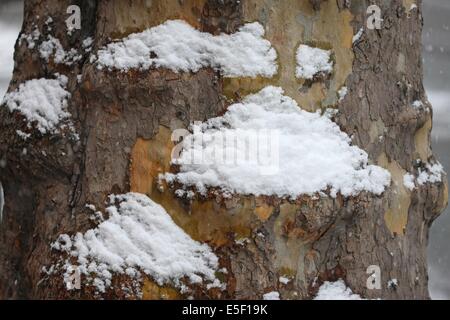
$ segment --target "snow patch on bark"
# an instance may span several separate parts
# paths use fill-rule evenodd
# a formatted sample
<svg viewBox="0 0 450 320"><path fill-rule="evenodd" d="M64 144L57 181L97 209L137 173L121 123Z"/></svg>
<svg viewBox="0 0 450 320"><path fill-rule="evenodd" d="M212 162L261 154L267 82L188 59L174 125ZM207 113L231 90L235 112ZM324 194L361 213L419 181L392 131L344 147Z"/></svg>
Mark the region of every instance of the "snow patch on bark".
<svg viewBox="0 0 450 320"><path fill-rule="evenodd" d="M412 107L417 111L424 111L428 112L430 111L429 107L425 106L425 105L422 100L417 100L412 103Z"/></svg>
<svg viewBox="0 0 450 320"><path fill-rule="evenodd" d="M427 183L437 183L442 182L442 175L446 173L445 172L443 166L438 162L434 162L436 163L427 163L425 167L425 170L419 169L419 174L417 178L417 182L419 185L423 185Z"/></svg>
<svg viewBox="0 0 450 320"><path fill-rule="evenodd" d="M279 282L282 284L286 285L287 284L291 281L291 279L283 276L280 276L279 278Z"/></svg>
<svg viewBox="0 0 450 320"><path fill-rule="evenodd" d="M109 44L98 52L98 65L100 69L104 67L111 69L127 70L137 68L144 70L154 67L160 67L167 68L175 72L195 72L205 67L211 67L222 72L225 77L236 77L245 76L254 77L258 76L271 77L277 72L276 52L269 41L263 38L265 32L263 26L257 22L246 24L233 34L222 34L215 37L211 34L198 31L184 21L178 20L169 20L162 24L139 33L132 34L118 42Z"/></svg>
<svg viewBox="0 0 450 320"><path fill-rule="evenodd" d="M316 75L321 73L326 74L330 74L333 70L333 63L331 60L331 51L312 47L301 44L297 50L296 56L297 64L296 74L297 78L311 80Z"/></svg>
<svg viewBox="0 0 450 320"><path fill-rule="evenodd" d="M3 103L9 108L10 112L17 110L25 116L29 123L29 127L31 127L31 123L35 123L38 130L42 133L53 132L57 131L58 124L65 119L70 117L70 113L67 110L67 104L71 94L65 90L68 80L66 76L61 75L56 79L48 79L42 78L29 80L21 84L18 89L5 95Z"/></svg>
<svg viewBox="0 0 450 320"><path fill-rule="evenodd" d="M27 42L27 48L30 49L30 50L35 48L36 44L36 42L40 39L41 35L41 34L37 26L35 25L33 25L33 31L29 34L22 34L19 39L19 45L22 45L22 42L25 41Z"/></svg>
<svg viewBox="0 0 450 320"><path fill-rule="evenodd" d="M82 45L82 49L78 50L72 47L70 50L65 50L59 39L49 34L46 37L40 32L38 27L34 24L33 31L29 34L22 34L19 39L19 45L22 45L23 41L27 41L27 47L31 50L37 48L39 52L39 56L48 63L52 57L54 64L63 64L70 66L79 61L83 58L83 54L91 51L93 42L92 38L89 37L83 40ZM51 31L53 29L48 25L53 21L51 17L46 21L47 31Z"/></svg>
<svg viewBox="0 0 450 320"><path fill-rule="evenodd" d="M353 293L351 289L347 287L343 280L339 280L335 282L329 282L327 281L323 283L318 292L314 300L364 300L358 295Z"/></svg>
<svg viewBox="0 0 450 320"><path fill-rule="evenodd" d="M408 173L404 175L403 179L403 183L406 188L411 191L415 189L415 179L414 175Z"/></svg>
<svg viewBox="0 0 450 320"><path fill-rule="evenodd" d="M346 86L342 86L344 87L340 87L342 88L338 90L339 102L343 101L346 96L348 93L348 88Z"/></svg>
<svg viewBox="0 0 450 320"><path fill-rule="evenodd" d="M423 167L418 169L418 173L417 177L410 173L405 174L403 178L403 183L406 188L411 191L415 189L417 185L421 186L427 183L432 183L430 184L442 182L442 177L445 173L443 166L438 161L432 163L428 163Z"/></svg>
<svg viewBox="0 0 450 320"><path fill-rule="evenodd" d="M53 57L54 62L58 64L62 64L71 65L75 62L82 60L82 55L78 53L76 49L72 48L68 51L65 50L59 40L53 36L49 35L47 40L41 43L39 47L40 56L47 62L49 62L50 57Z"/></svg>
<svg viewBox="0 0 450 320"><path fill-rule="evenodd" d="M87 280L103 292L110 286L113 273L126 274L135 279L139 279L142 272L152 277L159 285L172 284L180 288L184 286L180 280L186 276L191 283L202 283L203 278L217 287L215 272L218 267L218 259L209 246L193 240L178 226L174 222L164 208L153 201L145 195L136 193L129 193L122 195L111 195L109 199L111 205L105 211L110 215L94 229L71 236L62 233L56 242L51 245L53 249L68 253L77 262L72 265L72 261L67 260L64 267L66 271L70 271L75 267L79 268L80 273L87 276Z"/></svg>
<svg viewBox="0 0 450 320"><path fill-rule="evenodd" d="M360 28L358 32L354 35L352 39L352 43L354 44L359 41L364 33L364 28Z"/></svg>
<svg viewBox="0 0 450 320"><path fill-rule="evenodd" d="M211 119L204 123L192 125L193 133L182 141L183 150L179 158L172 161L179 166L179 173L166 173L160 177L170 183L179 183L185 187L194 187L204 195L209 187L221 189L225 193L264 195L295 198L303 194L312 195L329 189L331 197L335 197L338 192L345 196L356 195L365 190L380 195L390 183L390 175L388 171L378 166L368 164L368 154L356 146L351 146L351 138L326 116L302 110L294 100L284 95L281 88L268 86L258 93L247 97L241 102L230 106L224 116ZM248 146L248 132L260 132L261 129L277 133L277 148L263 144L258 146L258 151ZM274 172L263 172L266 164L260 165L260 156L276 159L272 166L278 166ZM255 162L238 160L233 162L217 161L224 155L231 155L235 159L247 159L254 150L259 155L254 157Z"/></svg>
<svg viewBox="0 0 450 320"><path fill-rule="evenodd" d="M280 300L280 297L279 292L275 291L274 291L267 293L263 295L263 300Z"/></svg>

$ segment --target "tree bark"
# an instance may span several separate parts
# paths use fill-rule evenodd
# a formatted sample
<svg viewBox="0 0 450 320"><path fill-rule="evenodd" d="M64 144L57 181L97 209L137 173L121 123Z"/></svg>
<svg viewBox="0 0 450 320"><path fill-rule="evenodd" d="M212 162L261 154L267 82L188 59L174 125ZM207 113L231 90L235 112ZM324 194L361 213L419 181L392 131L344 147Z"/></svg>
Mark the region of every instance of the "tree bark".
<svg viewBox="0 0 450 320"><path fill-rule="evenodd" d="M31 34L37 26L42 35L50 34L59 39L64 48L80 48L83 40L92 36L94 52L111 41L162 23L169 19L183 19L199 30L215 34L234 32L246 22L260 21L278 54L279 74L271 79L223 78L211 68L205 68L195 73L175 73L166 69L120 72L95 69L87 53L72 66L42 61L36 49L29 49L24 41L16 43L15 67L9 93L29 78L51 78L56 72L68 76L69 109L79 141L64 133L42 135L34 134L24 142L15 131L31 132L19 114L0 107L0 177L5 199L0 232L0 298L100 298L91 288L84 286L79 290L66 291L61 274L46 275L41 267L51 265L60 257L49 246L61 233L74 234L94 227L86 203L104 209L107 196L132 191L146 194L165 208L180 227L194 239L210 245L228 271L223 281L228 285L226 291L199 289L193 292L195 298L260 299L265 292L278 291L283 299L311 299L324 281L343 279L353 291L366 298L399 299L429 299L426 255L429 227L447 204L447 185L443 182L422 184L410 192L402 183L406 172L417 173L421 166L434 160L430 144L432 112L417 111L410 107L415 100L427 101L422 81L421 36L422 29L421 0L396 0L356 1L188 0L182 1L30 0L26 1L22 35ZM169 187L162 191L156 187L158 173L170 170L171 130L223 114L229 104L269 84L280 86L304 108L311 111L327 108L339 109L335 120L356 146L368 152L371 162L390 170L392 184L380 197L365 192L356 197L316 198L304 196L294 201L271 197L234 195L232 199L211 198L186 201L178 199ZM335 71L331 78L309 84L295 80L295 50L299 43L313 44L334 51ZM143 299L187 298L172 287L160 287L149 277L142 282ZM371 30L366 27L366 8L374 2L380 7L383 15L382 30ZM77 4L81 8L82 28L68 35L66 26L67 6ZM367 289L367 267L377 265L381 270L381 289ZM108 298L126 298L125 292L113 288L101 296ZM344 100L339 100L337 92L343 86L349 88ZM286 274L294 280L284 285L278 279ZM351 39L362 27L365 31L354 44ZM127 283L126 276L116 276L114 284ZM243 246L235 242L244 238L248 240ZM52 16L51 31L45 22ZM391 279L397 279L397 285L387 285ZM418 9L409 10L414 2Z"/></svg>

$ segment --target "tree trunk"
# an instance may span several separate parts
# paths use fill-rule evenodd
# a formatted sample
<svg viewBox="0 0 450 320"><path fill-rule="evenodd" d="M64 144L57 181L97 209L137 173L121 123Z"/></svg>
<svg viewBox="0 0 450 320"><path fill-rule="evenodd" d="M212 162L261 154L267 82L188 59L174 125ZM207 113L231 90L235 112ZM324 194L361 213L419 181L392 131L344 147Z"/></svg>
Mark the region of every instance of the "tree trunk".
<svg viewBox="0 0 450 320"><path fill-rule="evenodd" d="M27 80L42 78L54 79L56 73L68 76L68 107L73 128L44 134L28 126L20 112L0 108L0 180L5 194L0 236L0 298L141 298L148 299L205 298L258 299L268 292L277 291L282 299L311 299L323 282L343 279L353 292L367 298L398 299L429 299L426 255L429 227L447 204L446 179L420 184L410 191L403 182L405 174L421 175L426 165L435 161L430 145L432 114L422 82L421 33L422 29L421 0L386 0L366 1L323 0L319 1L226 0L110 1L105 0L25 1L25 14L21 35L30 35L37 28L40 34L32 47L25 38L16 43L15 67L9 93ZM270 196L234 195L230 198L198 196L189 201L177 198L169 185L158 189L158 174L174 170L170 163L172 130L222 115L230 105L269 85L279 86L304 109L311 111L333 108L339 111L334 120L352 139L352 143L368 153L370 162L389 170L392 182L380 196L365 191L355 196L317 197L303 195L294 200ZM50 247L60 234L75 234L95 227L87 203L104 212L107 195L131 192L146 194L165 208L175 222L194 240L208 244L219 258L219 266L228 270L220 278L226 285L225 291L196 284L187 295L169 284L159 286L151 276L145 276L137 284L140 294L128 294L120 286L132 283L124 274L113 275L112 286L103 294L84 284L78 290L66 290L62 271L44 272L42 268L57 264L63 254ZM265 29L265 37L277 51L278 73L273 78L225 77L208 66L195 72L176 72L163 68L135 69L124 72L97 68L90 55L114 40L161 24L170 19L182 19L198 30L216 35L237 32L244 23L258 21ZM334 71L330 77L303 82L295 78L295 51L301 43L333 51ZM76 48L83 55L69 66L51 57L47 63L37 49L49 34L59 39L64 49ZM67 33L67 7L73 3L81 7L81 29ZM367 8L373 2L381 8L383 21L380 30L367 28ZM381 288L367 288L368 267L373 265L380 267ZM92 51L82 50L82 42L90 36L93 40ZM349 93L340 100L338 92L345 85ZM411 108L415 101L423 101L421 108ZM32 135L24 140L16 130ZM280 282L280 276L292 279L287 283ZM362 29L361 37L351 40Z"/></svg>

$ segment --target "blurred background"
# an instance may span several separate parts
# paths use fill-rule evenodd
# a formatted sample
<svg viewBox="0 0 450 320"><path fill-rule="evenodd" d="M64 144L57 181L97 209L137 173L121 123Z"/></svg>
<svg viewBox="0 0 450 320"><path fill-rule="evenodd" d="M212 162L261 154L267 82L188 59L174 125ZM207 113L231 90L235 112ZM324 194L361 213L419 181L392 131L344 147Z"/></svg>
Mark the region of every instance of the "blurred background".
<svg viewBox="0 0 450 320"><path fill-rule="evenodd" d="M434 108L434 125L432 137L433 149L438 158L450 174L450 0L434 0L432 1L423 1L424 24L423 41L423 53L425 84L428 96ZM430 233L428 253L430 284L430 292L433 299L450 299L450 216L448 208L434 224ZM23 6L22 0L2 0L0 4L0 100L7 89L13 68L13 59L14 45L21 27Z"/></svg>
<svg viewBox="0 0 450 320"><path fill-rule="evenodd" d="M428 97L433 106L434 114L434 120L432 136L433 151L445 168L447 173L450 174L450 0L434 0L432 1L423 1L424 26L423 39L424 78ZM430 292L433 299L450 299L450 209L448 208L434 223L430 232L428 252L430 287Z"/></svg>
<svg viewBox="0 0 450 320"><path fill-rule="evenodd" d="M0 5L0 100L3 99L4 93L6 92L12 72L14 64L13 57L15 43L22 24L23 4L23 0L17 1L1 0Z"/></svg>

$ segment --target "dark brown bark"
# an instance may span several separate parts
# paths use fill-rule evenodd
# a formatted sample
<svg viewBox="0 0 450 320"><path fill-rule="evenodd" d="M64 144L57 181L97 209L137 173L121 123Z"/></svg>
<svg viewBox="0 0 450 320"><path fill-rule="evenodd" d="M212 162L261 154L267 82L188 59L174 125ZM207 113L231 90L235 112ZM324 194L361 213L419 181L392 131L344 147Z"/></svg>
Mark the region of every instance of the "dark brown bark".
<svg viewBox="0 0 450 320"><path fill-rule="evenodd" d="M69 37L65 28L66 10L71 1L26 1L23 34L29 34L35 27L60 39L65 48L80 47L82 40L89 36L94 39L94 51L114 39L175 18L184 19L198 29L216 34L233 32L245 22L257 20L268 30L267 36L277 49L282 69L291 73L292 81L282 75L273 80L223 79L210 68L195 73L177 74L160 68L145 72L131 71L126 73L99 71L89 62L87 53L77 64L70 67L42 61L37 52L17 43L15 57L16 64L10 91L26 80L51 76L56 72L68 75L71 95L69 107L80 141L72 139L70 134L34 135L25 142L17 136L16 129L28 131L19 114L0 107L0 156L7 164L0 168L0 178L6 198L0 232L0 298L97 298L89 287L70 292L63 289L62 275L46 276L40 271L60 258L49 246L62 233L72 234L94 227L85 204L103 208L106 197L111 193L142 192L163 205L177 223L196 240L208 242L228 269L226 293L197 289L195 298L261 298L262 294L276 289L284 299L309 299L323 281L343 278L353 291L367 298L400 299L405 298L428 299L426 251L429 227L447 204L447 187L444 183L426 184L409 193L404 189L401 178L405 172L416 172L421 165L434 159L430 149L431 113L414 111L410 106L414 100L426 100L422 79L421 44L422 21L420 0L416 11L409 12L410 1L375 1L382 9L384 22L381 30L366 30L360 40L347 47L342 43L366 24L366 8L374 1L288 1L281 3L269 0L217 1L213 0L165 1L119 1L95 0L75 1L82 9L82 28ZM393 185L380 197L367 193L351 198L322 198L318 200L303 197L294 202L267 197L234 196L233 200L209 199L184 203L173 196L173 190L157 191L152 173L145 161L165 167L153 154L164 155L169 129L187 127L191 121L201 121L222 114L232 100L267 83L281 85L308 110L329 107L340 109L336 121L358 146L367 151L372 162L388 169L393 177ZM290 60L294 52L281 52L297 45L299 41L314 42L334 50L339 68L333 78L320 84L322 91L304 87L295 80ZM382 290L366 289L366 268L371 265L381 266ZM344 83L350 91L343 101L337 101L336 90ZM295 279L285 286L277 278L287 273ZM249 238L245 247L235 243L234 235ZM49 15L54 19L52 31L46 31L44 23ZM118 290L109 290L105 297L124 298ZM159 289L143 296L149 298L161 298ZM150 150L150 161L139 157L143 150ZM398 287L387 287L387 281L398 278ZM193 222L208 224L194 230L190 227ZM155 286L150 280L143 288L148 291ZM81 83L76 82L78 73L82 75ZM127 279L116 277L118 283Z"/></svg>

